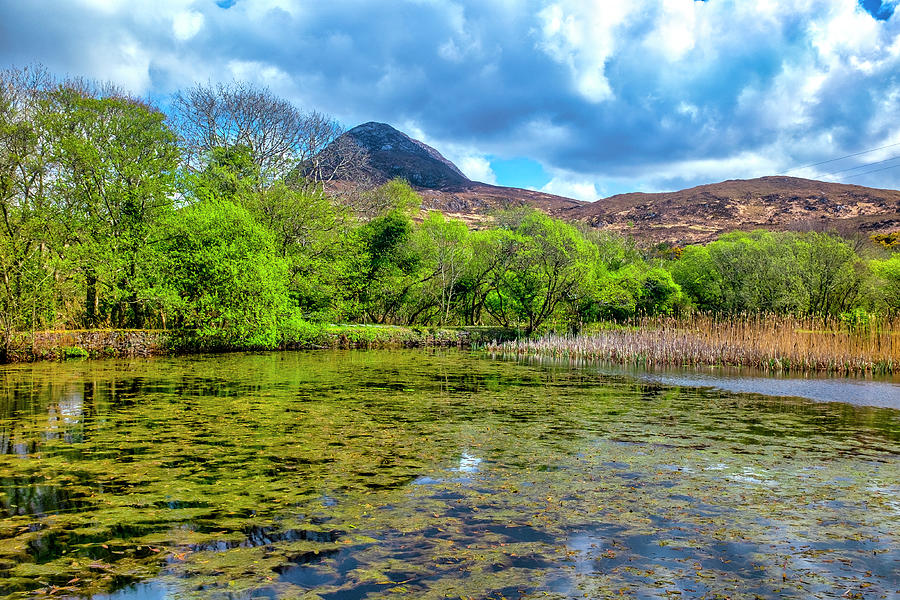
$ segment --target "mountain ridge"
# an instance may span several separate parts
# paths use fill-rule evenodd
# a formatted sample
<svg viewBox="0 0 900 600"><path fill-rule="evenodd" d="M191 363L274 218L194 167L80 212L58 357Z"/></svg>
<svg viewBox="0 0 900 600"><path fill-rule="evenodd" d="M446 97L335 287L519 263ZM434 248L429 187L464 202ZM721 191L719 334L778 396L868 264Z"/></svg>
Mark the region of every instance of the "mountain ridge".
<svg viewBox="0 0 900 600"><path fill-rule="evenodd" d="M730 231L755 229L790 230L817 230L836 229L845 233L857 231L880 234L900 228L900 191L782 176L766 176L752 179L734 179L668 192L649 193L637 192L616 195L574 208L566 218L586 222L592 226L626 232L636 229L641 233L635 237L679 243L705 242Z"/></svg>
<svg viewBox="0 0 900 600"><path fill-rule="evenodd" d="M363 171L370 182L381 183L396 177L404 178L423 196L423 208L437 210L475 225L490 221L492 212L528 205L565 220L585 223L591 227L615 231L648 242L665 242L677 244L704 243L730 231L756 229L787 230L838 230L842 232L886 233L900 230L900 191L776 175L750 179L732 179L669 192L630 192L588 202L533 190L493 185L470 180L460 169L435 149L386 124L369 121L347 131L323 151L327 160L339 160L349 146L362 151L367 158Z"/></svg>

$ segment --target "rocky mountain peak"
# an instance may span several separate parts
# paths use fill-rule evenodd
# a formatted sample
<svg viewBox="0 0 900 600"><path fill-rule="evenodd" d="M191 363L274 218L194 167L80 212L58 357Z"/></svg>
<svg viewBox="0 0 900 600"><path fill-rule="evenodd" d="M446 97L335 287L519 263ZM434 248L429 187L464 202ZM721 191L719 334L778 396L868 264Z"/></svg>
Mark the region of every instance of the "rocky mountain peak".
<svg viewBox="0 0 900 600"><path fill-rule="evenodd" d="M367 175L376 182L382 182L395 178L403 178L416 187L428 189L445 189L468 185L470 181L454 164L442 156L438 151L424 143L414 139L387 124L375 122L368 122L348 130L324 151L340 152L347 148L349 143L364 150L368 156Z"/></svg>

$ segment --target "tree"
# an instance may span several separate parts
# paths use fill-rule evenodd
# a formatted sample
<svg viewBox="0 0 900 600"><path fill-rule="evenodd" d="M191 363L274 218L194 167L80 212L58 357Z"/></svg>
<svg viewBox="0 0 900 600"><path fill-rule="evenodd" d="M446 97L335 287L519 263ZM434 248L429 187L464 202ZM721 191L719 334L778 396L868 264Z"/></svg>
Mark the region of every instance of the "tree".
<svg viewBox="0 0 900 600"><path fill-rule="evenodd" d="M850 309L860 297L866 267L848 242L839 237L823 233L807 233L787 238L792 244L796 261L796 269L801 279L808 298L807 313L812 315L835 316Z"/></svg>
<svg viewBox="0 0 900 600"><path fill-rule="evenodd" d="M499 298L498 285L503 273L507 271L517 249L516 236L508 229L483 229L470 232L468 237L469 257L465 264L457 284L460 310L463 323L470 325L480 324L489 297ZM498 309L498 314L505 317L506 312ZM503 325L508 325L508 321L503 321Z"/></svg>
<svg viewBox="0 0 900 600"><path fill-rule="evenodd" d="M348 265L358 251L352 232L352 223L347 209L324 194L321 189L296 190L279 182L248 196L244 204L260 222L273 233L278 254L286 261L289 271L289 289L296 305L306 314L339 317L346 292L342 284Z"/></svg>
<svg viewBox="0 0 900 600"><path fill-rule="evenodd" d="M202 344L209 346L243 346L272 348L279 343L281 327L292 315L287 286L287 264L277 253L273 236L253 218L250 212L228 200L219 198L201 189L198 193L200 201L171 215L163 227L167 235L156 248L157 280L152 292L168 317L168 321L177 328L193 330Z"/></svg>
<svg viewBox="0 0 900 600"><path fill-rule="evenodd" d="M633 299L634 313L651 316L661 314L671 314L682 297L681 289L668 271L659 267L651 267L643 263L633 263L612 274L611 281L612 285L628 292Z"/></svg>
<svg viewBox="0 0 900 600"><path fill-rule="evenodd" d="M318 112L304 112L286 100L277 97L266 88L259 88L245 82L234 82L230 84L199 85L176 94L172 104L173 114L187 158L187 164L196 171L203 170L212 149L240 146L247 148L265 183L297 173L298 168L311 161L331 142L340 135L341 129L336 121ZM315 183L328 175L321 168L310 174Z"/></svg>
<svg viewBox="0 0 900 600"><path fill-rule="evenodd" d="M166 126L164 115L138 100L122 96L94 97L78 86L62 85L48 94L47 126L51 145L49 160L53 170L53 190L58 207L66 258L73 270L83 276L85 291L85 325L94 326L105 320L115 325L141 326L145 317L140 296L145 277L142 269L153 226L173 208L175 173L179 157L174 133Z"/></svg>
<svg viewBox="0 0 900 600"><path fill-rule="evenodd" d="M690 246L684 250L680 259L672 263L670 268L676 282L682 286L696 306L705 310L728 313L751 312L802 312L808 304L808 296L797 268L797 258L790 240L785 235L764 231L755 231L750 233L737 232L725 235L704 247Z"/></svg>
<svg viewBox="0 0 900 600"><path fill-rule="evenodd" d="M365 190L353 195L349 204L350 208L355 212L360 219L367 221L395 210L405 214L411 214L418 210L422 202L422 198L410 185L407 181L397 178L371 189Z"/></svg>
<svg viewBox="0 0 900 600"><path fill-rule="evenodd" d="M485 306L500 322L508 322L510 315L525 324L527 334L531 333L545 321L553 315L558 305L569 298L597 258L596 247L588 243L574 227L539 212L535 211L507 217L504 221L509 225L515 224L514 235L507 238L505 252L512 257L505 272L499 274L496 290Z"/></svg>
<svg viewBox="0 0 900 600"><path fill-rule="evenodd" d="M873 272L879 280L879 284L877 288L879 291L880 300L890 313L895 314L900 313L900 253L893 255L891 258L883 260L871 260L870 265Z"/></svg>
<svg viewBox="0 0 900 600"><path fill-rule="evenodd" d="M867 269L850 242L833 234L811 232L801 233L755 231L750 233L734 233L725 235L705 247L691 246L685 249L679 259L671 264L671 273L696 306L702 309L728 313L747 312L770 312L815 315L827 317L840 314L864 300Z"/></svg>
<svg viewBox="0 0 900 600"><path fill-rule="evenodd" d="M0 72L0 362L5 361L12 348L15 332L42 327L53 315L55 306L55 273L50 252L51 198L47 191L50 170L46 156L48 147L41 125L43 118L42 96L53 82L46 70L38 68L12 69Z"/></svg>
<svg viewBox="0 0 900 600"><path fill-rule="evenodd" d="M375 218L360 228L359 233L364 251L363 263L357 271L356 284L361 304L370 321L384 323L394 316L407 300L412 287L421 280L417 277L421 259L411 246L413 227L411 218L399 210L394 210Z"/></svg>
<svg viewBox="0 0 900 600"><path fill-rule="evenodd" d="M442 325L449 321L451 309L459 293L458 284L463 275L467 263L471 260L472 254L468 242L468 230L464 222L446 219L442 213L431 210L416 233L416 245L423 264L423 278L425 299L412 319L432 305L438 307L438 322Z"/></svg>
<svg viewBox="0 0 900 600"><path fill-rule="evenodd" d="M671 265L671 272L674 279L698 308L709 311L720 311L726 308L724 300L725 293L722 289L727 286L714 262L708 246L693 245L685 248L680 258Z"/></svg>

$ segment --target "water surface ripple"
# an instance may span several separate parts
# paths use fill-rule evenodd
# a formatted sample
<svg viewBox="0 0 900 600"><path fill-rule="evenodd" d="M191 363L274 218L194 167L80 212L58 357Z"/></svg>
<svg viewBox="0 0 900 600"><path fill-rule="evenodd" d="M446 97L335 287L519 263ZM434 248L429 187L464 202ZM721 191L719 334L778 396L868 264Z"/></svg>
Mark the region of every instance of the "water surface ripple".
<svg viewBox="0 0 900 600"><path fill-rule="evenodd" d="M173 598L491 598L894 598L900 596L900 411L893 408L740 393L554 364L517 364L454 351L324 351L22 365L0 368L0 592L13 598L58 597L134 600Z"/></svg>

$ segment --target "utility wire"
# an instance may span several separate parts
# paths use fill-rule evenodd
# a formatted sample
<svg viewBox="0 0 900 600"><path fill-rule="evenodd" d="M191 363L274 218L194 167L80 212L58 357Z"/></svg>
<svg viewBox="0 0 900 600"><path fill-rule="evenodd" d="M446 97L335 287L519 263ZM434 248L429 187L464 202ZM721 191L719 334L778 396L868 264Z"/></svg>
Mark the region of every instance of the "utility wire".
<svg viewBox="0 0 900 600"><path fill-rule="evenodd" d="M841 178L844 179L848 179L857 177L877 172L891 169L895 168L900 167L900 164L896 164L885 167L851 175Z"/></svg>
<svg viewBox="0 0 900 600"><path fill-rule="evenodd" d="M887 159L872 162L859 165L849 168L837 171L830 172L823 175L824 176L833 176L842 173L859 169L865 168L884 163L900 158L900 154Z"/></svg>
<svg viewBox="0 0 900 600"><path fill-rule="evenodd" d="M900 142L895 143L850 154L836 158L805 165L794 167L783 172L780 174L786 174L798 170L838 161L848 158L861 155L888 148L900 146Z"/></svg>

